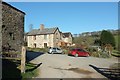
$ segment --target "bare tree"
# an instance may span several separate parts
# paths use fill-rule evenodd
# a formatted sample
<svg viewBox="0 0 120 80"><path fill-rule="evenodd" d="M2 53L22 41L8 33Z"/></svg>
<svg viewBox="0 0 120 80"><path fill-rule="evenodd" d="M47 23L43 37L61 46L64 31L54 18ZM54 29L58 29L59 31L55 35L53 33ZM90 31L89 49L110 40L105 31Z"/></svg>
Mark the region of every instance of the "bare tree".
<svg viewBox="0 0 120 80"><path fill-rule="evenodd" d="M32 31L33 29L33 24L30 24L29 27L29 31Z"/></svg>

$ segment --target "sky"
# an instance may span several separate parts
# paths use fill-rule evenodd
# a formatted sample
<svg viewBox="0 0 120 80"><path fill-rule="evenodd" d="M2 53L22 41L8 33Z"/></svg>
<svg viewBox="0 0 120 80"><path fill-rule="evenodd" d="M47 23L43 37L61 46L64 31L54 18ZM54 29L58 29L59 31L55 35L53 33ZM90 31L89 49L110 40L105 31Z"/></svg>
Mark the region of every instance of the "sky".
<svg viewBox="0 0 120 80"><path fill-rule="evenodd" d="M63 32L70 32L73 34L79 34L84 32L88 32L99 31L109 29L118 29L118 3L116 2L8 2L8 3L17 8L21 10L26 13L25 18L24 28L26 33L27 31L28 33L30 24L32 24L34 29L39 29L40 25L40 24L44 24L46 29L47 28L57 27Z"/></svg>

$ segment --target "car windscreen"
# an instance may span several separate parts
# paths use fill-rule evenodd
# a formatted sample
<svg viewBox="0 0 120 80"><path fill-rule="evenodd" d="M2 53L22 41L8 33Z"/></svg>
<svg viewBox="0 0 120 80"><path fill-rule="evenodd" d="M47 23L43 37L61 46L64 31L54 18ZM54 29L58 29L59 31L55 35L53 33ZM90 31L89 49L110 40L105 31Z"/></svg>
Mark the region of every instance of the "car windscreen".
<svg viewBox="0 0 120 80"><path fill-rule="evenodd" d="M86 52L85 50L81 49L77 49L77 51Z"/></svg>
<svg viewBox="0 0 120 80"><path fill-rule="evenodd" d="M57 50L62 50L59 48L57 48Z"/></svg>
<svg viewBox="0 0 120 80"><path fill-rule="evenodd" d="M77 49L72 49L69 51L75 51Z"/></svg>
<svg viewBox="0 0 120 80"><path fill-rule="evenodd" d="M56 48L51 49L54 50L56 50Z"/></svg>

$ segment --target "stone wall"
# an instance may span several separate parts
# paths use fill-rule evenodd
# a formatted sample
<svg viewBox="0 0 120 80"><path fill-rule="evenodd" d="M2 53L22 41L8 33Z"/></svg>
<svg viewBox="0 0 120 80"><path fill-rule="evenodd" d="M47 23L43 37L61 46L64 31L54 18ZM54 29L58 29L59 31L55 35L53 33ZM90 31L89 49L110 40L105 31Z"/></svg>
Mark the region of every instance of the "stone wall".
<svg viewBox="0 0 120 80"><path fill-rule="evenodd" d="M0 0L0 55L2 54L2 33L1 33L1 30L2 30L2 14L1 14L2 13L2 3L1 0ZM2 69L2 59L0 58L0 71L4 70ZM2 72L0 72L0 79L2 79ZM1 56L0 56L1 57Z"/></svg>
<svg viewBox="0 0 120 80"><path fill-rule="evenodd" d="M21 48L24 43L24 17L25 13L19 10L4 2L3 4L2 2L2 43L3 51L11 50L14 51L21 51Z"/></svg>
<svg viewBox="0 0 120 80"><path fill-rule="evenodd" d="M0 55L2 52L2 32L1 34L2 30L1 32L2 28L2 13L1 15L2 11L2 2L0 0Z"/></svg>

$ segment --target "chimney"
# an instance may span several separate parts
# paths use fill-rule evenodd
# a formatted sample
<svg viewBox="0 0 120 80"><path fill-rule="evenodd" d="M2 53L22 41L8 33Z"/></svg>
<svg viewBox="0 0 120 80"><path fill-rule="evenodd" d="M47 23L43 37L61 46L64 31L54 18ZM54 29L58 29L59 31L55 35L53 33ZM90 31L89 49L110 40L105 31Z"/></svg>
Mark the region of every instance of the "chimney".
<svg viewBox="0 0 120 80"><path fill-rule="evenodd" d="M43 30L44 28L44 24L40 24L40 30Z"/></svg>

